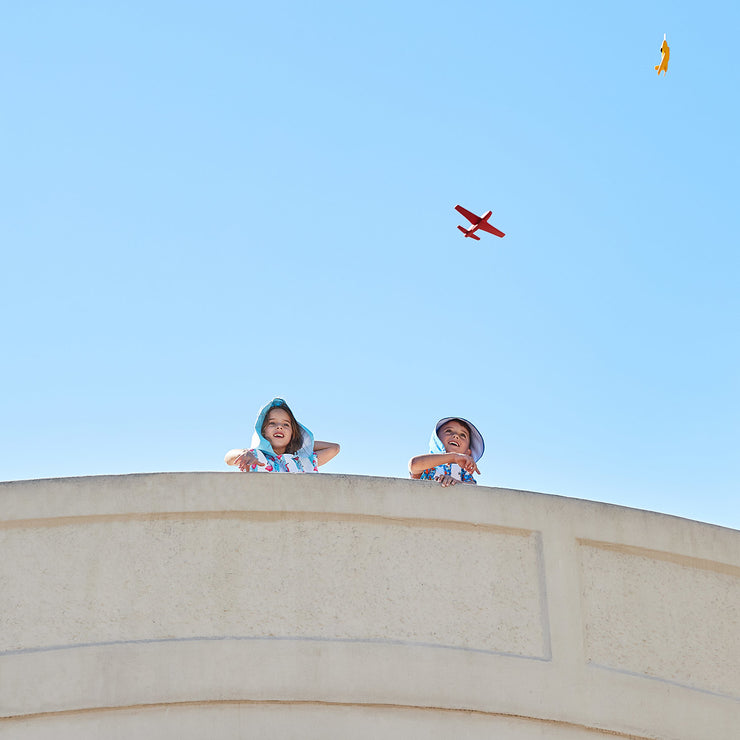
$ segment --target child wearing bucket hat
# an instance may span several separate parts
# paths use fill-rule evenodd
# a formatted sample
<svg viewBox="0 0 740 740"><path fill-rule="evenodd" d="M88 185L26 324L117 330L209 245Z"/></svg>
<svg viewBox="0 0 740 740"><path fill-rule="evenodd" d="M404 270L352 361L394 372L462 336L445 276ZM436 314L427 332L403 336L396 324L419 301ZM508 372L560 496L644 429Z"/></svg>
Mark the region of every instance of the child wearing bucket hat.
<svg viewBox="0 0 740 740"><path fill-rule="evenodd" d="M256 421L250 449L231 449L225 456L225 462L229 465L235 465L243 472L274 472L307 473L318 472L318 467L332 459L340 450L339 444L327 442L315 441L311 432L303 425L298 422L285 401L281 398L274 398L259 411Z"/></svg>
<svg viewBox="0 0 740 740"><path fill-rule="evenodd" d="M485 448L482 436L476 427L470 422L460 417L445 417L437 423L431 437L429 454L415 456L409 462L410 476L415 479L439 481L445 487L459 483L477 484L472 473L480 473L476 463L482 456Z"/></svg>

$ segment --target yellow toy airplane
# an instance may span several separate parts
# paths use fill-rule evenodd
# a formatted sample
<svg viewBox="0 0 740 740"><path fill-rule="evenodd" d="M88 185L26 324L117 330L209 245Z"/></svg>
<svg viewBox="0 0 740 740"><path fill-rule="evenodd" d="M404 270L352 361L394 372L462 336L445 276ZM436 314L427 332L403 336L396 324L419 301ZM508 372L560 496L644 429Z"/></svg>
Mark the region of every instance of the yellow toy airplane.
<svg viewBox="0 0 740 740"><path fill-rule="evenodd" d="M660 49L662 56L660 64L654 67L658 74L658 77L662 71L666 75L669 60L670 56L670 49L667 43L666 38L666 34L664 34L664 38Z"/></svg>

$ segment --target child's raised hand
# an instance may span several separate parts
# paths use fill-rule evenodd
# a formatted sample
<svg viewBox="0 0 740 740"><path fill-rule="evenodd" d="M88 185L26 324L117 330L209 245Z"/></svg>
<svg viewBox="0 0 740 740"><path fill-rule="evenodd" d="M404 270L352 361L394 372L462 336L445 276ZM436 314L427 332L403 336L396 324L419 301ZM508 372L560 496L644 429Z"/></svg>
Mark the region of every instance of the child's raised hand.
<svg viewBox="0 0 740 740"><path fill-rule="evenodd" d="M265 463L260 461L251 451L245 450L242 454L238 456L234 462L234 464L238 466L239 470L243 472L249 472L252 465L256 464L257 466L264 467Z"/></svg>
<svg viewBox="0 0 740 740"><path fill-rule="evenodd" d="M472 456L461 453L457 453L455 462L464 470L469 473L474 473L481 474L474 459Z"/></svg>

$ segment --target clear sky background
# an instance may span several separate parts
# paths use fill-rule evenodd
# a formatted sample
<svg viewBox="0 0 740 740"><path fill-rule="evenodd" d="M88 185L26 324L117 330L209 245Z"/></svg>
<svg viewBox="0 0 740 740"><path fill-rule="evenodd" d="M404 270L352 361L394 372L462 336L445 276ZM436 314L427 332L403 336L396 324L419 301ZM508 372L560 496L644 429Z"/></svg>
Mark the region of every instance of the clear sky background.
<svg viewBox="0 0 740 740"><path fill-rule="evenodd" d="M341 442L342 452L323 471L406 478L408 458L426 451L432 426L442 416L461 415L477 424L487 444L479 483L634 506L740 528L740 227L738 155L740 68L736 54L737 2L358 2L23 1L3 3L0 30L2 101L0 129L1 476L1 480L156 471L225 471L224 452L249 445L257 410L275 395L283 396L318 439ZM489 209L506 238L463 239L455 203L481 214ZM668 75L655 75L664 32L672 49Z"/></svg>

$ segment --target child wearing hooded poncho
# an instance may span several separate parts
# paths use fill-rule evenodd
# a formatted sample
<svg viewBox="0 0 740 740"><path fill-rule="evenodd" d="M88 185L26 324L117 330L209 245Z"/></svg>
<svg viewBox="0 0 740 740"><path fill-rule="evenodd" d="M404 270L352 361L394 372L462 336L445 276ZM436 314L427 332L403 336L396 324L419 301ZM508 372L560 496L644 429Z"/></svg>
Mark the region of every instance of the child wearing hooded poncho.
<svg viewBox="0 0 740 740"><path fill-rule="evenodd" d="M280 398L275 398L261 409L258 415L250 449L235 449L228 452L225 457L225 462L229 465L236 465L243 472L275 472L308 473L318 472L318 467L332 459L340 450L339 444L327 442L315 441L311 432L304 426L298 422L285 401Z"/></svg>
<svg viewBox="0 0 740 740"><path fill-rule="evenodd" d="M482 436L472 423L460 417L445 417L437 423L431 437L429 454L415 456L409 462L410 476L415 479L440 481L443 487L457 484L458 482L476 484L473 473L481 474L476 463L482 456L485 448Z"/></svg>

